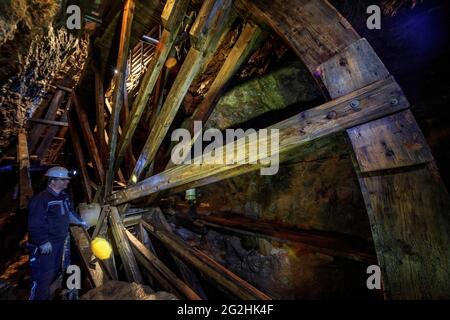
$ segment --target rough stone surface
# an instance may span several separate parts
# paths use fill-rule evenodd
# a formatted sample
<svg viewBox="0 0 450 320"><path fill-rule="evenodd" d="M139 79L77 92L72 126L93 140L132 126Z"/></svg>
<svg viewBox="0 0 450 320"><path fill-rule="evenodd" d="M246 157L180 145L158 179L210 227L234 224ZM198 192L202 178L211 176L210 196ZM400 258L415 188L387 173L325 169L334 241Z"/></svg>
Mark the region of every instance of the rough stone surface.
<svg viewBox="0 0 450 320"><path fill-rule="evenodd" d="M164 291L154 292L149 286L141 285L136 283L132 283L117 281L110 281L101 286L91 290L82 296L80 300L178 300L174 295Z"/></svg>
<svg viewBox="0 0 450 320"><path fill-rule="evenodd" d="M225 235L210 230L204 239L204 245L207 249L209 255L223 265L275 299L324 299L336 297L353 298L369 298L374 296L365 288L365 268L360 264L338 259L325 255L317 253L299 245L286 245L252 237L240 237Z"/></svg>
<svg viewBox="0 0 450 320"><path fill-rule="evenodd" d="M223 129L237 125L259 116L270 111L279 110L300 102L304 102L312 101L318 97L318 92L311 80L309 73L300 62L296 61L288 65L266 75L241 84L233 88L227 92L221 97L205 125L205 128L214 128Z"/></svg>
<svg viewBox="0 0 450 320"><path fill-rule="evenodd" d="M27 118L31 116L46 96L51 84L61 84L67 86L71 86L79 79L84 60L86 56L87 42L69 33L56 22L60 8L60 1L15 0L13 1L1 1L0 6L0 122L3 129L0 134L0 148L8 147L18 128L24 126Z"/></svg>

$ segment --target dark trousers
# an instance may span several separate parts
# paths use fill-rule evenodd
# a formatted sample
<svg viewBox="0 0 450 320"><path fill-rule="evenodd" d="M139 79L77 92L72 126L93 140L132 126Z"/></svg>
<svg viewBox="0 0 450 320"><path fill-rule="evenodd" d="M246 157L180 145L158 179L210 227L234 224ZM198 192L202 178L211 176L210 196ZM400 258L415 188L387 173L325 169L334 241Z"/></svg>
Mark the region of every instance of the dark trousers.
<svg viewBox="0 0 450 320"><path fill-rule="evenodd" d="M29 300L48 300L50 295L50 287L51 285L65 269L69 263L68 258L69 247L66 241L62 240L57 242L51 242L52 246L52 252L47 255L40 254L38 246L29 245L30 255L29 262L31 273L31 290Z"/></svg>

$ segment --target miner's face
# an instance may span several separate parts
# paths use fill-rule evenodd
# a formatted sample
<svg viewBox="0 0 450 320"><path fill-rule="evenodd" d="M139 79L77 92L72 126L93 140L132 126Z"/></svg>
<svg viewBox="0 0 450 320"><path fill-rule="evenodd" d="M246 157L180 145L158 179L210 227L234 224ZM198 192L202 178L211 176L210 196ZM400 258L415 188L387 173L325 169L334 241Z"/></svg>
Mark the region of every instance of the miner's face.
<svg viewBox="0 0 450 320"><path fill-rule="evenodd" d="M71 179L63 178L56 178L58 179L53 179L51 183L52 183L55 189L59 190L63 190L67 188L69 184L70 180Z"/></svg>

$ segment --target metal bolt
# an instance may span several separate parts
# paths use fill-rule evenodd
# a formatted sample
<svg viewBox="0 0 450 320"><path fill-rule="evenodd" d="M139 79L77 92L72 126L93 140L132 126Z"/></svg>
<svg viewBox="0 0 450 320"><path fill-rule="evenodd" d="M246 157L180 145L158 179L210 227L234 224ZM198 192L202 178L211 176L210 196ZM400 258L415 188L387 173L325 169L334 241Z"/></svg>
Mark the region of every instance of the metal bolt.
<svg viewBox="0 0 450 320"><path fill-rule="evenodd" d="M351 108L356 109L360 109L360 104L359 100L355 99L356 100L352 100L350 103Z"/></svg>
<svg viewBox="0 0 450 320"><path fill-rule="evenodd" d="M336 111L330 111L327 115L327 119L332 119L336 118L337 114Z"/></svg>
<svg viewBox="0 0 450 320"><path fill-rule="evenodd" d="M393 98L390 100L390 104L393 106L399 105L398 104L399 102L397 98Z"/></svg>

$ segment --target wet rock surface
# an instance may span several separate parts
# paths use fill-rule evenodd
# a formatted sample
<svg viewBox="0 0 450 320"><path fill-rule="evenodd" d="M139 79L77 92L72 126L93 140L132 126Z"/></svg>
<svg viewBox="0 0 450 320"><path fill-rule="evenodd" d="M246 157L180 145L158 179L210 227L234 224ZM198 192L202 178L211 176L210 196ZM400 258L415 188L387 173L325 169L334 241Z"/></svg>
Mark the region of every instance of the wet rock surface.
<svg viewBox="0 0 450 320"><path fill-rule="evenodd" d="M149 286L141 285L136 283L132 283L117 281L110 281L101 286L91 290L82 296L80 300L178 300L174 295L164 291L154 292Z"/></svg>
<svg viewBox="0 0 450 320"><path fill-rule="evenodd" d="M60 8L60 1L16 0L12 1L1 1L0 7L0 124L3 129L0 133L0 149L7 148L10 144L18 129L26 124L26 119L30 117L46 97L52 85L58 84L71 87L78 81L84 60L86 57L87 41L68 33L65 28L56 23Z"/></svg>

